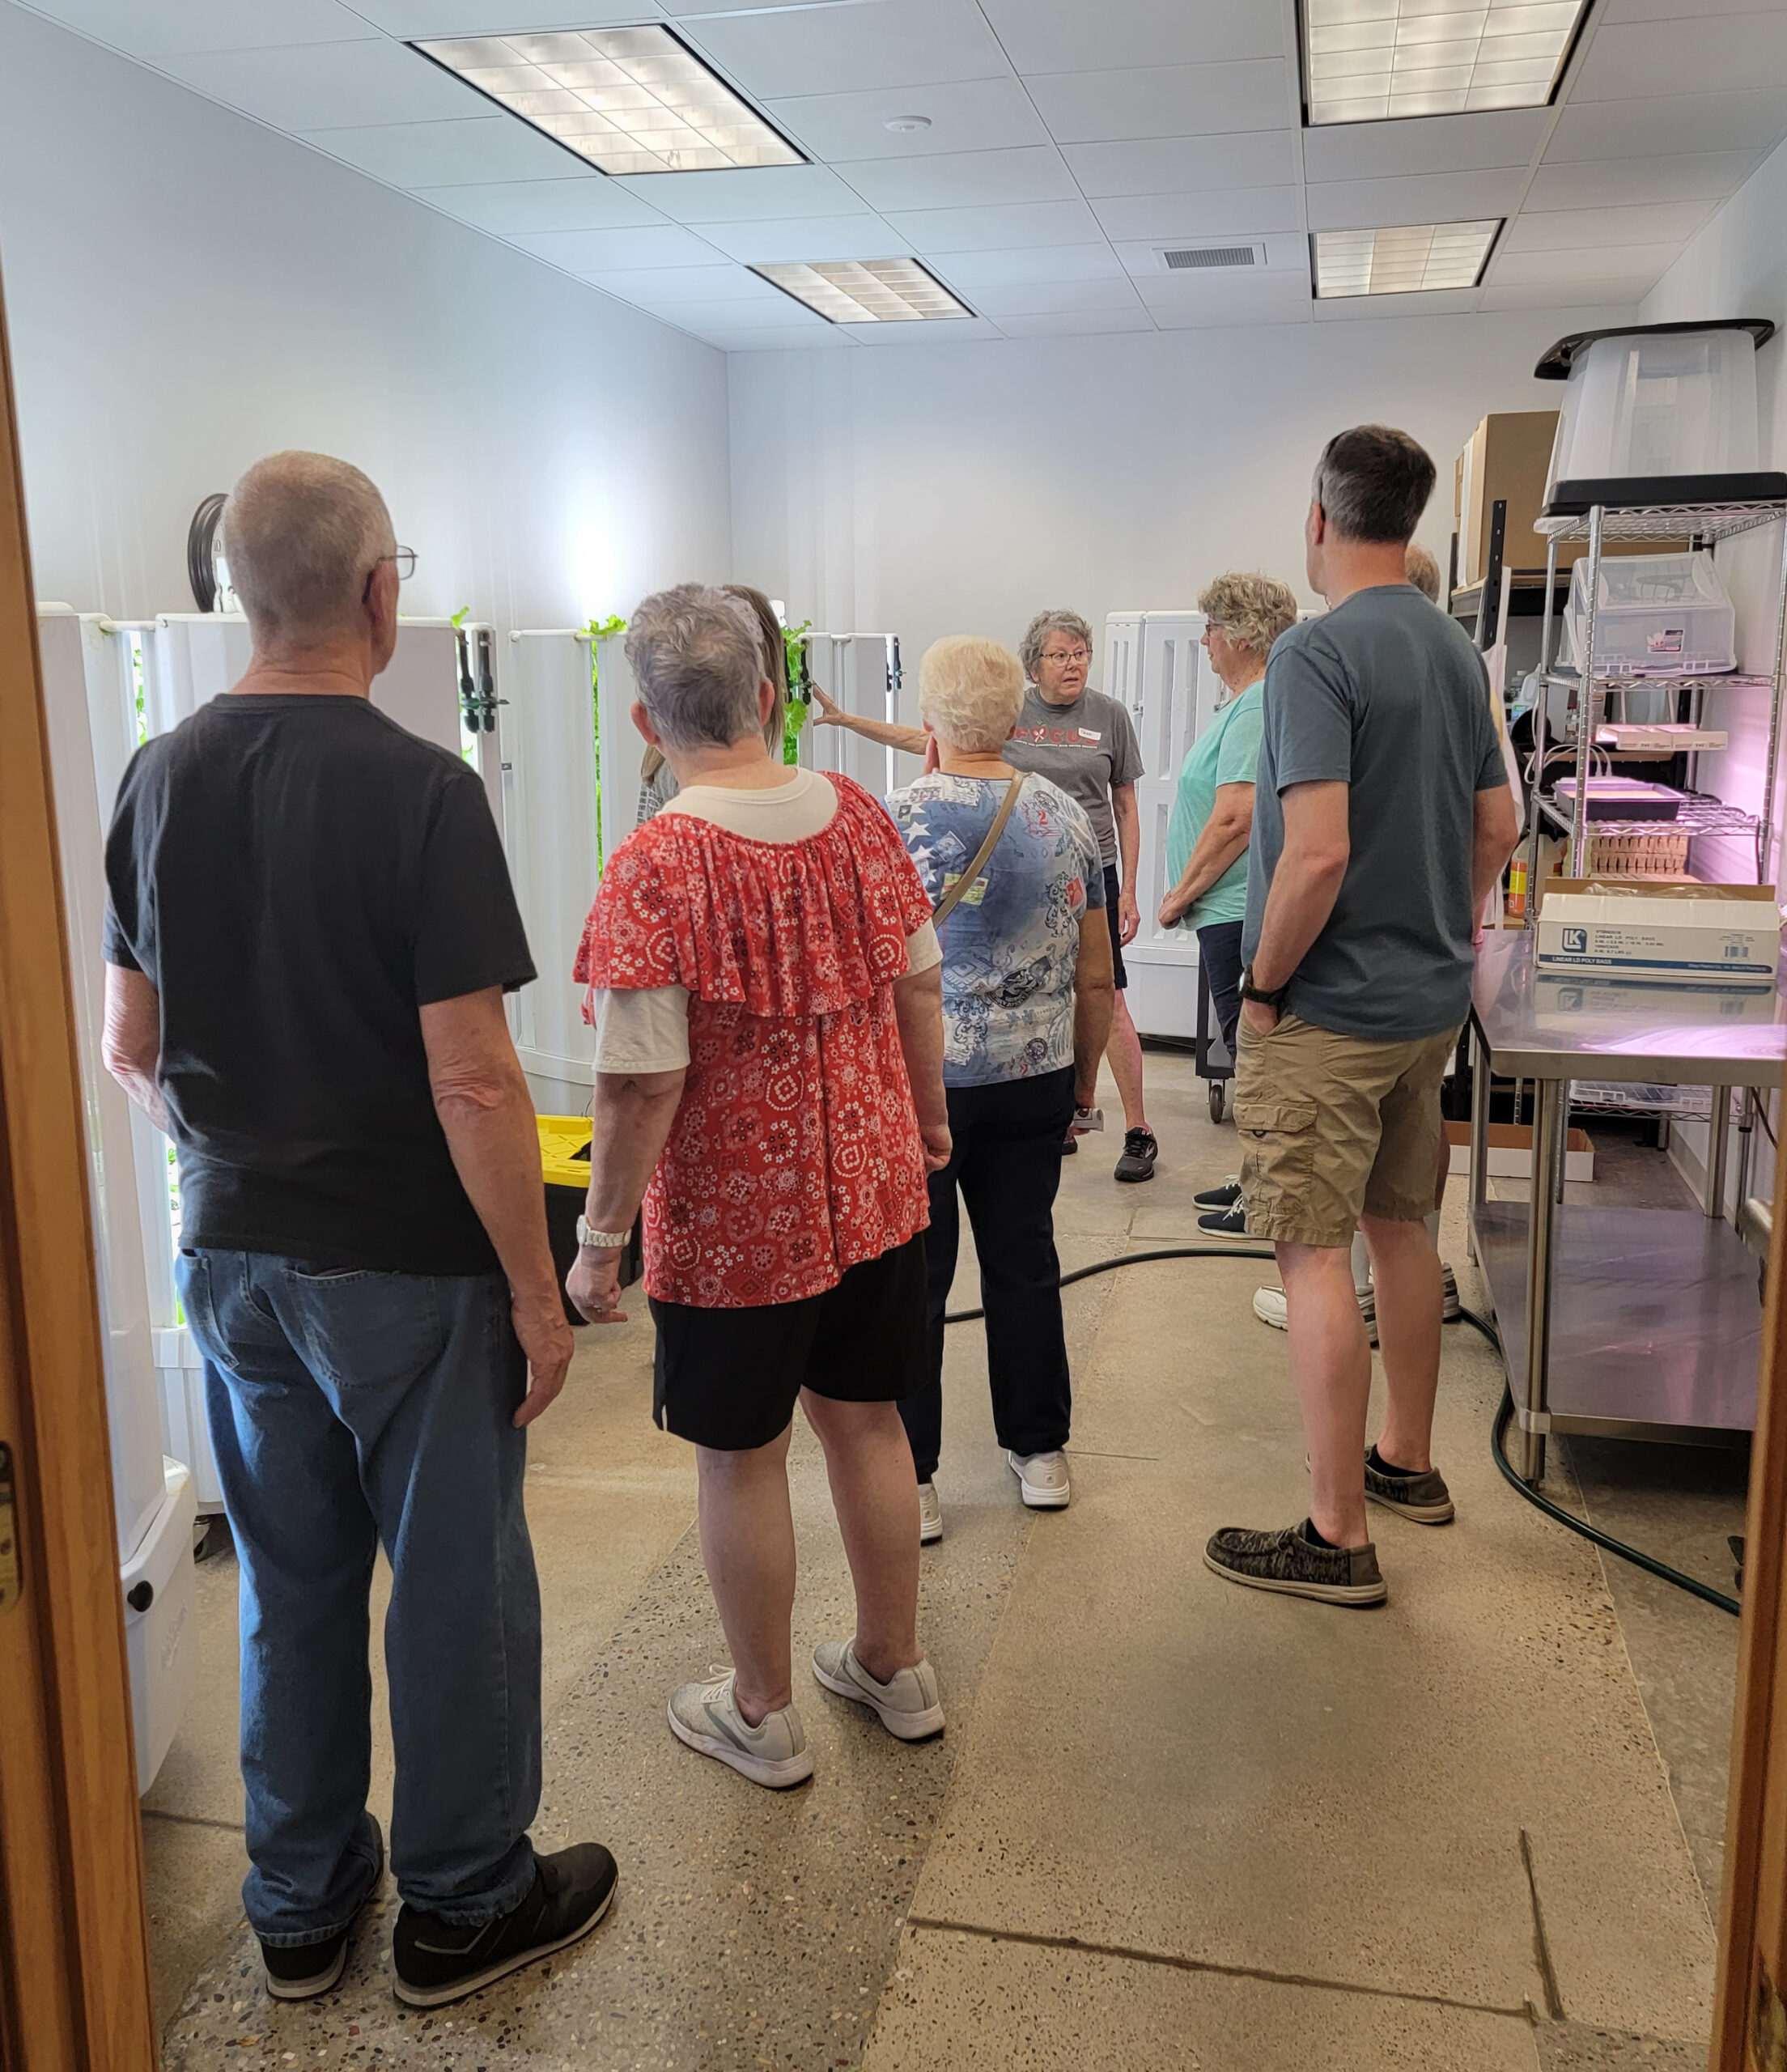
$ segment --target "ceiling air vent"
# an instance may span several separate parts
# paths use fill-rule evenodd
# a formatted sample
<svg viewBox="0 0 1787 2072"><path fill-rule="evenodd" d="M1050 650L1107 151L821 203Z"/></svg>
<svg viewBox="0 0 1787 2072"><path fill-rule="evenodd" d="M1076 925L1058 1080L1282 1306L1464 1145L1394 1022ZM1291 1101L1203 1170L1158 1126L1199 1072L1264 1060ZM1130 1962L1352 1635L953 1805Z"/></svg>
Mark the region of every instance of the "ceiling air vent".
<svg viewBox="0 0 1787 2072"><path fill-rule="evenodd" d="M1264 264L1263 249L1257 244L1223 244L1163 248L1161 256L1168 271L1257 267Z"/></svg>

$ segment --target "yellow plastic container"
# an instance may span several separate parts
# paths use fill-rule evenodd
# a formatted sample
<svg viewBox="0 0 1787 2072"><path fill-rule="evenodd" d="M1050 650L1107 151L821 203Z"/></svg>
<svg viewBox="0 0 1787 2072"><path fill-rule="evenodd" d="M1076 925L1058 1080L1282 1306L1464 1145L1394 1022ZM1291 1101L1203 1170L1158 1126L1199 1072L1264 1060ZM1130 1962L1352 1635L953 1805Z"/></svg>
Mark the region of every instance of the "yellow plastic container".
<svg viewBox="0 0 1787 2072"><path fill-rule="evenodd" d="M580 1198L587 1191L590 1175L589 1149L592 1140L592 1123L588 1116L558 1116L539 1115L536 1117L544 1182L549 1186L574 1187Z"/></svg>

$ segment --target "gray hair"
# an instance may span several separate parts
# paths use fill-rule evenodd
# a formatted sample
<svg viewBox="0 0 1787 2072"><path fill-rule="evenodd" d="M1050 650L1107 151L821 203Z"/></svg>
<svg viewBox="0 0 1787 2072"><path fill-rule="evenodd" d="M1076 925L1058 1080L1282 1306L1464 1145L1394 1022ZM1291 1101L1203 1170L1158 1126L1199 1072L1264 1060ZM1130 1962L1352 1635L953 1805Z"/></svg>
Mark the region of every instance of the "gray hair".
<svg viewBox="0 0 1787 2072"><path fill-rule="evenodd" d="M1216 577L1203 590L1198 599L1198 609L1235 643L1247 649L1263 662L1267 660L1276 639L1297 621L1297 607L1295 593L1284 584L1263 574L1230 572Z"/></svg>
<svg viewBox="0 0 1787 2072"><path fill-rule="evenodd" d="M639 697L656 733L672 747L728 746L759 731L758 690L764 677L763 641L750 605L718 588L691 582L652 595L643 601L631 616L624 647Z"/></svg>
<svg viewBox="0 0 1787 2072"><path fill-rule="evenodd" d="M1020 648L1020 657L1027 678L1034 682L1045 644L1051 635L1058 632L1067 633L1085 643L1089 657L1094 652L1092 630L1085 618L1071 610L1057 609L1038 612L1025 631Z"/></svg>
<svg viewBox="0 0 1787 2072"><path fill-rule="evenodd" d="M397 545L388 512L379 490L359 469L329 456L288 450L265 458L247 470L231 489L222 516L222 537L231 582L257 643L316 641L351 626L374 567Z"/></svg>
<svg viewBox="0 0 1787 2072"><path fill-rule="evenodd" d="M1314 477L1313 495L1335 534L1342 540L1369 544L1403 544L1411 538L1432 495L1437 478L1434 462L1416 440L1403 431L1374 424L1354 427L1334 436L1324 448Z"/></svg>
<svg viewBox="0 0 1787 2072"><path fill-rule="evenodd" d="M919 664L919 710L942 743L968 752L996 753L1016 725L1024 700L1024 677L1017 657L999 643L975 635L944 636L927 648Z"/></svg>

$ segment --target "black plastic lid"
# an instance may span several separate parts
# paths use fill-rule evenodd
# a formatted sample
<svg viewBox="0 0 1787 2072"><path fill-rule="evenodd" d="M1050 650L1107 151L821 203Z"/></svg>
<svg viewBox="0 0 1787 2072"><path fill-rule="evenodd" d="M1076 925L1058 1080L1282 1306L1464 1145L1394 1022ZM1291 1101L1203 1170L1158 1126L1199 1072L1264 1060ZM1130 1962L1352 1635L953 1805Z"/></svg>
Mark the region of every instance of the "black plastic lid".
<svg viewBox="0 0 1787 2072"><path fill-rule="evenodd" d="M1704 321L1621 325L1567 335L1549 348L1534 369L1537 379L1567 380L1577 355L1595 341L1612 337L1679 334L1711 331L1741 330L1749 332L1758 350L1772 338L1776 327L1772 320L1762 318L1734 318Z"/></svg>
<svg viewBox="0 0 1787 2072"><path fill-rule="evenodd" d="M1541 516L1585 516L1596 504L1610 510L1679 506L1759 503L1787 501L1787 472L1757 471L1740 473L1561 480L1554 485Z"/></svg>

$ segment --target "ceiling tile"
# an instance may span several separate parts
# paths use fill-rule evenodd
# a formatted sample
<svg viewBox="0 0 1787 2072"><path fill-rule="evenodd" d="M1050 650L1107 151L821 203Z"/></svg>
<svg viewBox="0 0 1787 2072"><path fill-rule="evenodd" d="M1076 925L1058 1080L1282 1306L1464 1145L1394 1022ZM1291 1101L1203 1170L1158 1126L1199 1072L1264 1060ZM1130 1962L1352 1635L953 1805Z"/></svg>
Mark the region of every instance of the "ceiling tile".
<svg viewBox="0 0 1787 2072"><path fill-rule="evenodd" d="M1584 279L1642 282L1647 289L1680 253L1679 243L1663 243L1606 248L1590 247L1533 251L1498 251L1491 259L1492 279L1498 285L1544 282L1573 290Z"/></svg>
<svg viewBox="0 0 1787 2072"><path fill-rule="evenodd" d="M621 299L635 302L645 295L682 303L766 299L784 299L780 291L738 264L722 261L714 254L712 263L693 265L588 270L579 277Z"/></svg>
<svg viewBox="0 0 1787 2072"><path fill-rule="evenodd" d="M640 227L662 223L667 219L616 181L596 175L548 180L528 180L411 189L417 198L480 229L505 236L517 233Z"/></svg>
<svg viewBox="0 0 1787 2072"><path fill-rule="evenodd" d="M862 346L883 347L905 345L954 345L998 339L1001 335L994 320L972 318L912 322L888 322L833 328L848 330Z"/></svg>
<svg viewBox="0 0 1787 2072"><path fill-rule="evenodd" d="M1263 130L1290 126L1293 104L1284 60L1270 59L1227 64L1188 65L1039 76L1025 82L1052 135L1059 142L1085 142Z"/></svg>
<svg viewBox="0 0 1787 2072"><path fill-rule="evenodd" d="M1720 200L1735 192L1759 162L1760 153L1754 150L1543 163L1536 171L1522 206L1523 215L1536 211L1662 202Z"/></svg>
<svg viewBox="0 0 1787 2072"><path fill-rule="evenodd" d="M735 331L824 328L826 321L791 297L772 289L770 298L684 301L656 299L642 287L628 299L648 312L681 328L699 331L719 330Z"/></svg>
<svg viewBox="0 0 1787 2072"><path fill-rule="evenodd" d="M1048 142L1047 132L1029 97L1016 79L1008 77L768 100L763 105L777 125L826 163L846 163L857 159L902 159L942 153L990 151ZM924 117L930 127L913 132L890 132L886 123L907 115Z"/></svg>
<svg viewBox="0 0 1787 2072"><path fill-rule="evenodd" d="M613 183L675 220L690 224L862 213L862 202L842 180L824 166L808 164L625 176Z"/></svg>
<svg viewBox="0 0 1787 2072"><path fill-rule="evenodd" d="M698 265L715 258L713 248L687 230L665 224L662 227L517 234L511 242L569 273L582 277L623 269L646 269Z"/></svg>
<svg viewBox="0 0 1787 2072"><path fill-rule="evenodd" d="M1471 315L1479 305L1481 291L1472 289L1416 291L1387 297L1382 295L1314 299L1311 312L1316 321L1343 321L1428 316Z"/></svg>
<svg viewBox="0 0 1787 2072"><path fill-rule="evenodd" d="M1303 142L1305 175L1311 180L1367 179L1528 165L1544 136L1552 112L1548 108L1480 113L1420 120L1331 124L1305 130Z"/></svg>
<svg viewBox="0 0 1787 2072"><path fill-rule="evenodd" d="M1787 10L1778 6L1766 12L1721 15L1711 32L1704 22L1690 19L1603 25L1595 34L1570 93L1571 104L1609 99L1629 100L1787 85Z"/></svg>
<svg viewBox="0 0 1787 2072"><path fill-rule="evenodd" d="M367 19L335 0L167 0L151 8L139 0L35 0L39 11L64 26L137 57L155 58L183 53L364 39L369 35Z"/></svg>
<svg viewBox="0 0 1787 2072"><path fill-rule="evenodd" d="M931 262L940 274L947 273L949 283L971 298L983 289L1036 282L1066 281L1123 280L1125 270L1108 244L1100 243L983 251L965 251L937 257Z"/></svg>
<svg viewBox="0 0 1787 2072"><path fill-rule="evenodd" d="M1114 248L1146 300L1152 300L1153 290L1157 285L1191 291L1215 279L1259 280L1263 274L1237 270L1170 271L1165 265L1161 254L1165 240L1118 242ZM1266 273L1288 272L1306 282L1309 270L1309 248L1306 236L1301 232L1288 235L1271 235L1250 240L1264 246Z"/></svg>
<svg viewBox="0 0 1787 2072"><path fill-rule="evenodd" d="M815 330L756 329L745 331L691 333L702 341L726 353L820 350L855 347L857 342L848 328L822 324Z"/></svg>
<svg viewBox="0 0 1787 2072"><path fill-rule="evenodd" d="M405 123L478 117L490 108L482 96L421 56L380 36L355 44L338 41L284 48L221 52L164 58L159 65L169 76L246 114L286 130L304 130L377 123Z"/></svg>
<svg viewBox="0 0 1787 2072"><path fill-rule="evenodd" d="M405 188L561 177L577 163L573 154L507 115L495 113L467 120L383 124L357 127L318 129L299 133L304 141L380 180Z"/></svg>
<svg viewBox="0 0 1787 2072"><path fill-rule="evenodd" d="M1116 197L1093 203L1093 210L1109 236L1120 240L1181 240L1229 236L1244 237L1272 232L1297 231L1303 228L1302 197L1297 187L1283 187L1225 193Z"/></svg>
<svg viewBox="0 0 1787 2072"><path fill-rule="evenodd" d="M815 263L826 261L912 256L908 241L877 215L862 214L849 216L703 226L702 234L715 248L743 263Z"/></svg>
<svg viewBox="0 0 1787 2072"><path fill-rule="evenodd" d="M1148 312L1139 307L1132 310L1103 311L1050 314L1010 315L998 319L999 328L1008 338L1021 338L1041 337L1085 336L1152 330L1157 327Z"/></svg>
<svg viewBox="0 0 1787 2072"><path fill-rule="evenodd" d="M1256 0L1199 0L1195 6L1180 0L983 0L986 11L1012 65L1023 74L1074 73L1115 62L1127 66L1150 66L1279 57L1285 52L1281 11Z"/></svg>
<svg viewBox="0 0 1787 2072"><path fill-rule="evenodd" d="M891 212L887 219L914 251L939 253L1091 242L1103 236L1090 208L1081 200L987 207Z"/></svg>
<svg viewBox="0 0 1787 2072"><path fill-rule="evenodd" d="M1141 287L1143 295L1157 327L1163 329L1306 321L1309 316L1313 299L1308 278L1286 275L1240 281L1220 278L1191 279L1166 277Z"/></svg>
<svg viewBox="0 0 1787 2072"><path fill-rule="evenodd" d="M870 206L883 210L990 206L1072 200L1078 194L1077 186L1054 146L892 160L884 159L854 163L848 172L849 182Z"/></svg>
<svg viewBox="0 0 1787 2072"><path fill-rule="evenodd" d="M1006 76L1011 70L973 0L868 0L870 3L687 19L683 32L749 93L760 100Z"/></svg>
<svg viewBox="0 0 1787 2072"><path fill-rule="evenodd" d="M403 38L503 34L517 32L600 27L659 19L663 13L656 0L352 0L356 11L382 30Z"/></svg>
<svg viewBox="0 0 1787 2072"><path fill-rule="evenodd" d="M1628 284L1615 282L1604 284L1586 278L1564 288L1548 283L1490 283L1479 291L1479 307L1483 312L1551 308L1573 312L1584 308L1605 308L1623 316L1634 308L1640 296L1649 288L1634 289Z"/></svg>
<svg viewBox="0 0 1787 2072"><path fill-rule="evenodd" d="M1307 195L1309 227L1314 229L1379 227L1402 224L1468 221L1509 214L1517 204L1525 176L1523 168L1424 176L1420 177L1310 184Z"/></svg>
<svg viewBox="0 0 1787 2072"><path fill-rule="evenodd" d="M1607 0L1602 19L1607 23L1674 20L1731 14L1771 11L1778 7L1781 0Z"/></svg>
<svg viewBox="0 0 1787 2072"><path fill-rule="evenodd" d="M1707 220L1717 204L1707 201L1603 208L1525 212L1504 232L1503 248L1509 253L1561 249L1583 250L1684 241Z"/></svg>
<svg viewBox="0 0 1787 2072"><path fill-rule="evenodd" d="M1006 316L1091 311L1138 311L1141 307L1133 284L1126 280L1069 281L983 288L972 299L978 313L1004 321Z"/></svg>
<svg viewBox="0 0 1787 2072"><path fill-rule="evenodd" d="M1189 193L1270 186L1292 182L1298 177L1292 136L1288 130L1106 143L1072 144L1063 147L1062 155L1088 198Z"/></svg>
<svg viewBox="0 0 1787 2072"><path fill-rule="evenodd" d="M1787 131L1787 89L1771 87L1727 93L1694 94L1650 100L1641 110L1641 127L1631 108L1615 100L1564 107L1546 151L1546 163L1631 156L1636 144L1648 155L1702 153L1740 149L1768 150Z"/></svg>

